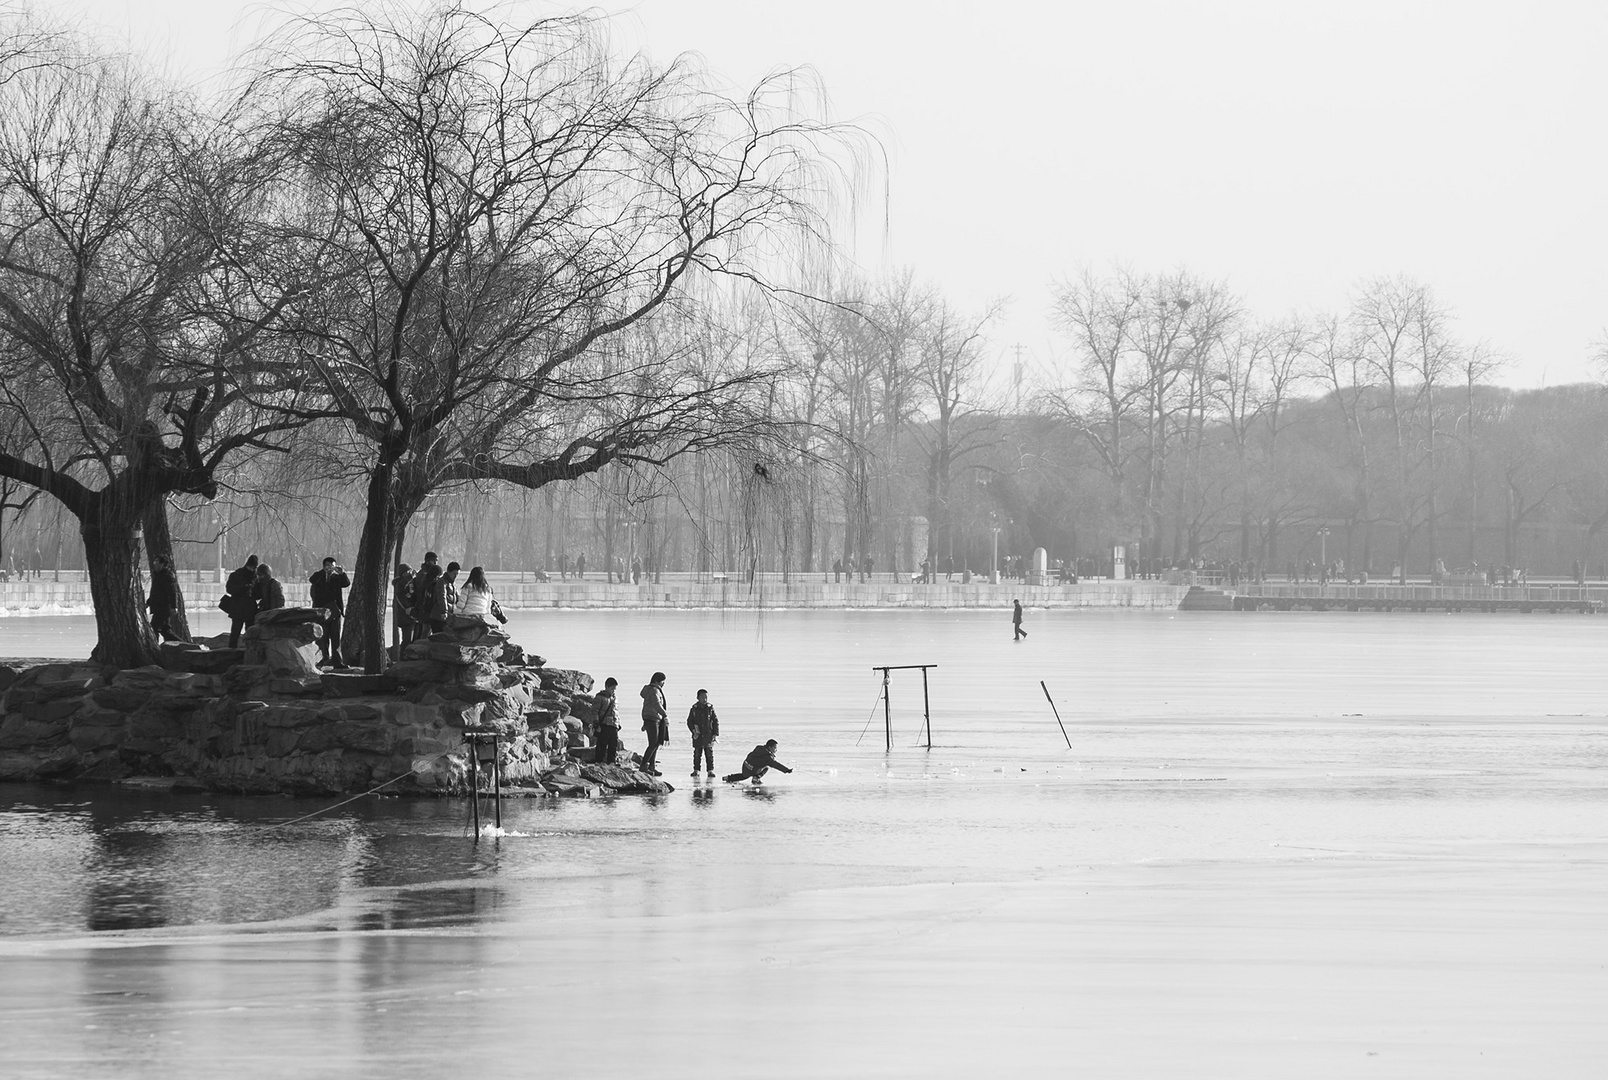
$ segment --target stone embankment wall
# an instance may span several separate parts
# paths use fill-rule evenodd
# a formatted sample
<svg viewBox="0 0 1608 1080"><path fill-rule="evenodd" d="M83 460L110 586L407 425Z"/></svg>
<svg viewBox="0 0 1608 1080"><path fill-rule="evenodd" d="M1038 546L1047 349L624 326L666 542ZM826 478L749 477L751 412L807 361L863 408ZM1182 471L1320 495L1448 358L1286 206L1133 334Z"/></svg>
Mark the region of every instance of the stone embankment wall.
<svg viewBox="0 0 1608 1080"><path fill-rule="evenodd" d="M265 613L246 633L241 649L228 649L226 637L212 648L164 646L164 665L124 671L86 662L0 661L0 780L120 780L135 776L173 777L194 788L252 793L329 794L364 791L396 779L387 791L459 794L469 790L467 731L499 734L504 782L533 792L658 791L669 786L620 764L588 762L596 712L590 675L549 667L474 619L406 648L403 660L377 676L318 671L318 613L307 608Z"/></svg>
<svg viewBox="0 0 1608 1080"><path fill-rule="evenodd" d="M940 609L1009 607L1014 598L1034 608L1132 608L1176 610L1189 586L1152 580L1136 581L1087 580L1075 585L1030 585L1008 581L994 586L978 579L964 585L958 580L925 584L891 581L824 583L819 574L804 575L785 583L770 575L751 586L747 581L692 581L683 575L660 583L610 584L601 579L522 582L517 574L491 574L491 580L505 608L815 608L834 609L923 608ZM0 614L86 614L92 612L87 582L37 580L0 582ZM223 587L214 582L181 582L189 611L213 610ZM287 581L286 590L293 600L306 585Z"/></svg>

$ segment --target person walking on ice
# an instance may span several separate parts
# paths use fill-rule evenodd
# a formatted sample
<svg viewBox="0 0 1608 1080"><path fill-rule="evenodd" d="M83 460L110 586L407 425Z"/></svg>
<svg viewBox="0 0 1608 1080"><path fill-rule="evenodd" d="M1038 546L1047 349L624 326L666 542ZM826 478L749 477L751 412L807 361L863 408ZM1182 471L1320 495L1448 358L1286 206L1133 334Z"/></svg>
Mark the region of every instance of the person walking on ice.
<svg viewBox="0 0 1608 1080"><path fill-rule="evenodd" d="M707 761L707 772L712 782L715 774L712 749L719 734L718 716L709 701L707 689L698 689L697 699L689 712L687 723L692 741L692 776L695 780L699 775L700 760Z"/></svg>
<svg viewBox="0 0 1608 1080"><path fill-rule="evenodd" d="M1027 632L1022 628L1023 616L1023 611L1020 599L1013 600L1014 607L1012 620L1014 627L1014 635L1013 640L1018 640L1027 636Z"/></svg>
<svg viewBox="0 0 1608 1080"><path fill-rule="evenodd" d="M774 755L779 743L773 738L765 743L756 747L745 758L741 772L730 774L724 777L724 782L737 783L749 778L755 784L761 783L761 779L768 770L773 767L790 774L793 770L776 760Z"/></svg>

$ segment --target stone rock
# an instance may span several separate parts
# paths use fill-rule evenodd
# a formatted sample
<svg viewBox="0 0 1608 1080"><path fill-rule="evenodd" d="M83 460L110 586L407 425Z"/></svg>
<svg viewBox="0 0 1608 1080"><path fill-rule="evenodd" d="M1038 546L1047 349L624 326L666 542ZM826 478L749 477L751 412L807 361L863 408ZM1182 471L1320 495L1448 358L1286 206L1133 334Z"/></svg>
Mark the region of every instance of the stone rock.
<svg viewBox="0 0 1608 1080"><path fill-rule="evenodd" d="M175 669L192 673L215 675L225 673L231 668L243 663L245 658L245 650L239 648L233 649L223 648L212 650L200 650L183 653L176 657L170 665Z"/></svg>
<svg viewBox="0 0 1608 1080"><path fill-rule="evenodd" d="M152 691L163 689L169 684L170 672L160 666L151 665L143 667L121 670L110 680L113 687L140 689Z"/></svg>
<svg viewBox="0 0 1608 1080"><path fill-rule="evenodd" d="M396 693L400 688L400 682L389 673L374 674L354 673L326 673L321 676L321 681L326 691L333 696L347 698Z"/></svg>
<svg viewBox="0 0 1608 1080"><path fill-rule="evenodd" d="M554 711L541 709L532 709L525 714L528 728L533 731L558 725L561 718L560 714Z"/></svg>
<svg viewBox="0 0 1608 1080"><path fill-rule="evenodd" d="M253 643L247 650L249 659L256 660L252 655L257 649L261 649L261 663L267 666L272 676L286 676L317 680L321 673L317 665L319 654L316 646L287 640L269 640Z"/></svg>
<svg viewBox="0 0 1608 1080"><path fill-rule="evenodd" d="M322 608L288 607L272 609L258 613L252 627L260 627L315 623L322 624L328 617L328 611Z"/></svg>
<svg viewBox="0 0 1608 1080"><path fill-rule="evenodd" d="M91 691L90 699L102 707L120 712L132 712L147 703L154 693L150 689L114 685Z"/></svg>
<svg viewBox="0 0 1608 1080"><path fill-rule="evenodd" d="M433 694L434 700L487 704L500 701L503 692L497 689L452 683L447 683L434 688Z"/></svg>
<svg viewBox="0 0 1608 1080"><path fill-rule="evenodd" d="M46 701L25 702L18 705L14 711L31 720L43 723L59 723L76 713L83 707L83 700L79 697Z"/></svg>
<svg viewBox="0 0 1608 1080"><path fill-rule="evenodd" d="M319 676L315 673L310 675L275 675L268 680L269 693L295 696L322 695L323 689Z"/></svg>
<svg viewBox="0 0 1608 1080"><path fill-rule="evenodd" d="M576 717L588 728L595 724L597 717L597 709L594 697L587 693L576 693L569 698L568 705L571 715Z"/></svg>
<svg viewBox="0 0 1608 1080"><path fill-rule="evenodd" d="M503 645L499 659L502 664L512 666L522 666L529 662L523 647L508 641Z"/></svg>
<svg viewBox="0 0 1608 1080"><path fill-rule="evenodd" d="M240 695L248 694L261 684L265 684L271 675L267 665L258 663L243 665L229 670L225 676L225 685L229 693Z"/></svg>
<svg viewBox="0 0 1608 1080"><path fill-rule="evenodd" d="M551 772L541 776L539 782L544 789L554 794L567 797L592 797L601 785L576 777L557 772Z"/></svg>
<svg viewBox="0 0 1608 1080"><path fill-rule="evenodd" d="M324 627L318 623L294 623L257 625L248 629L241 639L247 643L248 650L252 642L290 641L300 644L316 642L324 636Z"/></svg>
<svg viewBox="0 0 1608 1080"><path fill-rule="evenodd" d="M672 792L675 788L662 780L633 768L607 764L587 764L579 767L579 776L596 783L612 792L622 794L662 794Z"/></svg>
<svg viewBox="0 0 1608 1080"><path fill-rule="evenodd" d="M489 664L493 662L498 650L483 646L463 645L446 641L427 640L413 642L403 650L404 660L426 660L455 665Z"/></svg>
<svg viewBox="0 0 1608 1080"><path fill-rule="evenodd" d="M552 690L568 694L581 693L590 693L593 686L593 678L585 673L568 669L542 668L540 671L541 685L544 690Z"/></svg>
<svg viewBox="0 0 1608 1080"><path fill-rule="evenodd" d="M446 682L454 677L454 669L445 664L430 660L404 660L390 666L385 674L400 684L439 683Z"/></svg>
<svg viewBox="0 0 1608 1080"><path fill-rule="evenodd" d="M87 669L82 667L62 665L52 665L35 670L39 673L33 682L37 701L47 701L72 697L81 697L91 691L105 685L105 680L97 669Z"/></svg>

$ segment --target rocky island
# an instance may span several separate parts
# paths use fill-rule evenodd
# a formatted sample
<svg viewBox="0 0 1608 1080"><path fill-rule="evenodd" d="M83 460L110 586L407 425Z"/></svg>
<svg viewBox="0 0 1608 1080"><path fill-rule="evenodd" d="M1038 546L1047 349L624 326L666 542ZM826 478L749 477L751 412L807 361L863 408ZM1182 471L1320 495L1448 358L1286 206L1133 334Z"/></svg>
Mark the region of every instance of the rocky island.
<svg viewBox="0 0 1608 1080"><path fill-rule="evenodd" d="M549 665L478 619L455 618L445 631L405 646L400 659L381 674L322 672L317 667L323 612L313 608L283 608L262 613L232 650L226 636L201 643L165 644L162 665L122 670L83 660L0 660L0 780L134 782L205 791L314 795L360 793L384 784L387 792L455 796L471 792L468 732L495 733L505 794L562 795L669 792L671 786L639 769L629 752L612 761L595 761L595 709L591 675Z"/></svg>

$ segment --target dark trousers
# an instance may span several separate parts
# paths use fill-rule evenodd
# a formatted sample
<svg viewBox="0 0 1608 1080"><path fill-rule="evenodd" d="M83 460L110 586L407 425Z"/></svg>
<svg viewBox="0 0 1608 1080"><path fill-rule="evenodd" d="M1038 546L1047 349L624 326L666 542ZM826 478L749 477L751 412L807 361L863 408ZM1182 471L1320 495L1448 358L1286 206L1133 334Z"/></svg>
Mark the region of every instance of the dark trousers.
<svg viewBox="0 0 1608 1080"><path fill-rule="evenodd" d="M615 764L619 751L619 730L618 726L599 725L597 731L597 740L596 761L601 764Z"/></svg>
<svg viewBox="0 0 1608 1080"><path fill-rule="evenodd" d="M1014 636L1018 638L1027 636L1027 632L1022 627L1022 625L1019 621L1014 624Z"/></svg>
<svg viewBox="0 0 1608 1080"><path fill-rule="evenodd" d="M229 646L231 649L239 647L240 636L244 628L249 624L249 620L231 615L230 640Z"/></svg>
<svg viewBox="0 0 1608 1080"><path fill-rule="evenodd" d="M658 749L664 741L659 739L659 729L657 724L645 730L649 741L647 749L643 756L643 764L645 768L655 768Z"/></svg>
<svg viewBox="0 0 1608 1080"><path fill-rule="evenodd" d="M152 628L161 638L165 642L183 640L182 636L171 626L173 611L158 609L151 612L151 622Z"/></svg>
<svg viewBox="0 0 1608 1080"><path fill-rule="evenodd" d="M701 759L707 762L707 772L712 775L715 771L715 767L713 763L712 742L699 743L693 742L692 771L698 773Z"/></svg>
<svg viewBox="0 0 1608 1080"><path fill-rule="evenodd" d="M345 663L340 650L340 641L343 619L342 612L332 612L324 623L325 635L320 640L320 650L323 661L330 661L336 666L344 667Z"/></svg>
<svg viewBox="0 0 1608 1080"><path fill-rule="evenodd" d="M724 779L725 782L740 782L752 778L760 778L768 772L768 767L762 767L757 770L750 770L749 766L745 763L742 771L737 773L727 775Z"/></svg>

